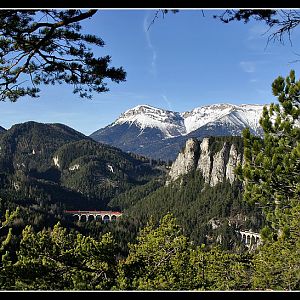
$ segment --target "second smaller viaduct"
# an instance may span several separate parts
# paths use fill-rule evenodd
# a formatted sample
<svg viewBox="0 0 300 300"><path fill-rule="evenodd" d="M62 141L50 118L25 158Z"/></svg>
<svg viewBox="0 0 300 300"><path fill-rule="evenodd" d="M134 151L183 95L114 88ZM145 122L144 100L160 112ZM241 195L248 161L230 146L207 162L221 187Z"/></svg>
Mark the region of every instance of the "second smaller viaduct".
<svg viewBox="0 0 300 300"><path fill-rule="evenodd" d="M261 244L261 236L257 233L250 231L237 231L238 235L239 233L241 237L241 239L248 248L254 244L258 245Z"/></svg>

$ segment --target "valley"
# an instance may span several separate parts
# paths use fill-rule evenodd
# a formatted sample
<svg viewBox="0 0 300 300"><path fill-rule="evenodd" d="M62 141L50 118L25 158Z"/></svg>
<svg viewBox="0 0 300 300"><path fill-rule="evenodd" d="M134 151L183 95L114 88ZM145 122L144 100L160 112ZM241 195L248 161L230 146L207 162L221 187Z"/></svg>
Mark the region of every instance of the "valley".
<svg viewBox="0 0 300 300"><path fill-rule="evenodd" d="M94 227L93 232L96 228L108 226L114 231L112 224L97 223L97 217L93 218L92 223L84 223L90 218L86 213L77 226L68 211L78 211L77 215L81 216L83 211L116 211L123 214L123 222L131 222L135 228L131 234L131 239L135 236L135 232L151 218L157 223L166 213L173 213L185 231L195 243L215 244L222 240L222 244L227 250L243 246L235 230L251 230L257 232L265 224L259 210L244 203L241 196L242 189L233 170L243 159L243 147L241 137L229 136L209 137L201 139L189 137L173 162L154 159L132 153L127 153L113 146L97 142L67 126L62 124L47 124L32 122L14 125L0 136L1 198L6 199L4 204L13 207L22 206L22 214L16 221L19 227L29 222L39 228L53 224L57 220L61 220L70 226L90 231Z"/></svg>

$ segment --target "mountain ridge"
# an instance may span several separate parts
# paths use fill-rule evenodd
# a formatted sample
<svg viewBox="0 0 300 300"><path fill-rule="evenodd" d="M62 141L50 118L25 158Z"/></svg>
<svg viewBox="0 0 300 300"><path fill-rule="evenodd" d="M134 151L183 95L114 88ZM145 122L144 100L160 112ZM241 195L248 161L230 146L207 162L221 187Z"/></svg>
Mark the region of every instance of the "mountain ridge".
<svg viewBox="0 0 300 300"><path fill-rule="evenodd" d="M113 123L92 133L90 137L96 141L112 145L128 152L132 152L150 157L155 159L170 160L174 160L178 152L184 145L187 139L192 138L201 138L209 136L240 136L244 128L249 127L251 133L255 135L262 136L262 130L260 126L259 121L264 105L256 104L244 104L238 105L226 103L221 103L197 107L190 111L182 112L182 113L158 108L148 105L139 105L122 113Z"/></svg>
<svg viewBox="0 0 300 300"><path fill-rule="evenodd" d="M134 123L142 129L146 127L155 127L160 129L165 134L165 138L171 138L180 135L187 135L205 125L225 117L231 114L241 119L239 120L246 125L251 125L252 129L257 130L258 124L257 113L261 113L264 105L256 104L244 104L238 105L227 103L219 103L221 104L216 104L200 106L195 108L190 111L180 112L162 109L146 104L138 105L122 113L112 124L108 125L110 127L121 124L128 123ZM177 131L180 134L174 135L170 134L164 124L171 126L176 127ZM247 116L245 119L245 113L246 112Z"/></svg>

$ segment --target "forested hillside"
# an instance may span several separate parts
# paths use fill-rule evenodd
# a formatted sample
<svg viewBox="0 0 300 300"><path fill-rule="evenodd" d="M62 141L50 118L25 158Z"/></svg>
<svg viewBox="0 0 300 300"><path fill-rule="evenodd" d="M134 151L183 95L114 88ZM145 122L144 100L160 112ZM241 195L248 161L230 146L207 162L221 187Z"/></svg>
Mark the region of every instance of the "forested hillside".
<svg viewBox="0 0 300 300"><path fill-rule="evenodd" d="M39 227L53 225L56 220L65 219L63 212L66 209L105 209L108 202L115 196L134 186L143 185L153 178L163 174L163 168L155 168L156 161L151 162L146 158L125 153L116 148L98 143L71 128L61 124L45 124L34 122L29 122L15 125L0 136L0 196L3 208L14 208L18 205L22 207L21 214L16 222L20 225L29 223Z"/></svg>
<svg viewBox="0 0 300 300"><path fill-rule="evenodd" d="M219 243L226 249L236 249L240 243L240 239L235 230L252 230L257 233L262 228L264 221L261 210L253 205L248 204L242 200L242 194L241 183L237 182L232 184L228 181L220 183L213 187L206 185L200 171L195 171L186 175L167 186L162 186L154 191L152 191L158 184L154 182L145 187L135 188L113 199L109 204L115 207L120 207L126 214L137 222L144 226L151 217L156 224L166 213L172 213L183 228L183 232L193 241L198 244L215 244Z"/></svg>

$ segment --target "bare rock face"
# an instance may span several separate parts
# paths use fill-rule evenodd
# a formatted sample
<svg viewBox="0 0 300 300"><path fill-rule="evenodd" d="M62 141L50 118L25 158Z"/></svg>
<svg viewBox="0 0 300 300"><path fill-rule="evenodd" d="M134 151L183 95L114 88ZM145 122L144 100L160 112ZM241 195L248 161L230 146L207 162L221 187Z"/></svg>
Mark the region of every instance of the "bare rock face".
<svg viewBox="0 0 300 300"><path fill-rule="evenodd" d="M171 181L173 181L180 177L180 176L188 173L195 170L197 166L199 155L199 141L195 139L188 139L185 146L184 151L180 152L177 158L172 165L169 174Z"/></svg>
<svg viewBox="0 0 300 300"><path fill-rule="evenodd" d="M238 153L237 146L233 143L223 142L222 149L215 153L212 153L211 140L210 138L204 138L201 143L195 139L191 139L187 140L184 150L180 152L177 158L173 164L169 173L169 177L170 179L167 184L171 181L178 179L179 177L197 169L201 171L203 177L206 183L213 186L227 179L232 184L236 178L234 171L238 164L243 162L242 153Z"/></svg>
<svg viewBox="0 0 300 300"><path fill-rule="evenodd" d="M205 183L209 183L210 179L211 167L211 163L212 161L209 146L209 138L204 138L200 146L200 155L197 166L197 169L200 169L203 177L204 177L205 181Z"/></svg>
<svg viewBox="0 0 300 300"><path fill-rule="evenodd" d="M225 162L226 153L228 150L228 144L226 143L225 142L222 148L222 149L213 156L213 165L211 173L210 184L211 186L215 186L218 183L223 181L225 176L226 168L226 160Z"/></svg>
<svg viewBox="0 0 300 300"><path fill-rule="evenodd" d="M234 169L236 168L239 163L241 163L241 154L239 154L234 144L232 144L230 150L229 155L229 159L226 168L226 180L227 178L230 182L232 184L235 179Z"/></svg>

